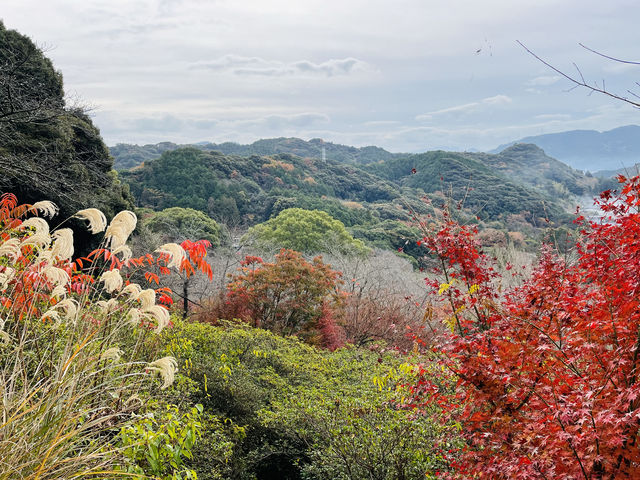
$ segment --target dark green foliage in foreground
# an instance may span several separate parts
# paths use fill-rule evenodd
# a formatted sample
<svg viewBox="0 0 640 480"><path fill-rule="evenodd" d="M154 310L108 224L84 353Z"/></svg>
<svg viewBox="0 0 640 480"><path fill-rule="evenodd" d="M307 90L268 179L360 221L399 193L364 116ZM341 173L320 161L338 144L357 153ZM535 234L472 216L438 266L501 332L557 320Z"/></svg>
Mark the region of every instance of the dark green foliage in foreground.
<svg viewBox="0 0 640 480"><path fill-rule="evenodd" d="M118 211L133 207L133 200L112 169L112 160L98 130L87 115L80 110L65 107L62 76L29 38L5 27L0 21L0 84L3 92L0 96L0 191L15 193L21 202L32 203L46 199L55 202L60 208L59 221L71 216L79 209L93 207L101 208L109 218ZM80 250L89 239L85 229L72 222L78 236L75 249Z"/></svg>
<svg viewBox="0 0 640 480"><path fill-rule="evenodd" d="M405 479L430 478L434 471L444 469L444 463L437 452L438 448L457 441L455 434L439 425L434 419L396 406L404 394L398 384L411 378L411 370L404 357L392 354L348 348L330 352L316 349L293 338L283 338L267 331L240 326L214 327L203 324L178 324L168 335L174 353L190 366L185 372L194 386L185 400L192 403L201 403L206 413L215 415L227 425L229 436L235 443L232 457L225 464L208 455L206 442L195 446L193 465L200 479L211 479L215 470L225 478L246 479L354 479L358 478Z"/></svg>

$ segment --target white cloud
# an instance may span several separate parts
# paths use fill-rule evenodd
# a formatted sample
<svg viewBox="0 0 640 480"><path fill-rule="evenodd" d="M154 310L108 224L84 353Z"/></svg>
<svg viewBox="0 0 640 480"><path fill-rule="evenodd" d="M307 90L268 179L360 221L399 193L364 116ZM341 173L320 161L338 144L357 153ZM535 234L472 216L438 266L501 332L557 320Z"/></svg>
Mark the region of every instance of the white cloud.
<svg viewBox="0 0 640 480"><path fill-rule="evenodd" d="M232 54L228 54L209 61L199 61L192 64L189 68L196 69L206 69L227 71L239 75L284 76L325 76L329 77L341 75L346 75L356 72L370 70L370 66L364 61L350 57L342 59L331 59L320 63L316 63L306 60L301 60L287 63L276 61L271 61L258 57L248 57Z"/></svg>
<svg viewBox="0 0 640 480"><path fill-rule="evenodd" d="M415 117L417 121L431 120L435 116L446 114L464 112L469 111L474 109L481 104L477 102L473 102L469 103L446 108L429 112L424 114L419 115Z"/></svg>
<svg viewBox="0 0 640 480"><path fill-rule="evenodd" d="M484 105L492 107L497 106L507 105L512 103L512 99L508 96L500 94L491 97L487 97L479 101L464 104L446 108L429 112L416 116L415 119L419 121L424 121L431 120L437 116L453 114L459 114L475 112L481 109Z"/></svg>
<svg viewBox="0 0 640 480"><path fill-rule="evenodd" d="M496 96L484 98L481 102L484 104L492 106L505 105L511 104L513 100L509 97L505 95L496 95Z"/></svg>
<svg viewBox="0 0 640 480"><path fill-rule="evenodd" d="M553 84L559 81L561 77L557 75L546 75L544 76L539 76L526 81L525 85L530 87L543 86L548 86Z"/></svg>

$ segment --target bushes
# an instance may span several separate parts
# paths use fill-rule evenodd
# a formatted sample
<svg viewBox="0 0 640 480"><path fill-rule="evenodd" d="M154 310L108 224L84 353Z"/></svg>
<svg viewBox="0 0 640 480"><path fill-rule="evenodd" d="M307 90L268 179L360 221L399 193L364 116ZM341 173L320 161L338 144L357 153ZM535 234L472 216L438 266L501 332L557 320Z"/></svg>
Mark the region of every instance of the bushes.
<svg viewBox="0 0 640 480"><path fill-rule="evenodd" d="M428 416L400 406L404 392L400 385L414 378L413 369L406 363L407 359L391 352L347 348L334 351L319 350L294 338L284 338L267 331L240 325L213 326L178 322L173 330L167 333L172 339L169 343L176 346L171 353L182 357L190 366L189 376L198 386L189 397L191 402L202 403L206 412L222 418L226 424L245 427L246 437L235 440L234 456L228 461L226 477L242 479L265 478L299 479L344 478L417 479L446 467L440 449L457 440L449 427L443 427ZM194 468L202 480L210 478L206 469L201 468L206 459L196 447Z"/></svg>

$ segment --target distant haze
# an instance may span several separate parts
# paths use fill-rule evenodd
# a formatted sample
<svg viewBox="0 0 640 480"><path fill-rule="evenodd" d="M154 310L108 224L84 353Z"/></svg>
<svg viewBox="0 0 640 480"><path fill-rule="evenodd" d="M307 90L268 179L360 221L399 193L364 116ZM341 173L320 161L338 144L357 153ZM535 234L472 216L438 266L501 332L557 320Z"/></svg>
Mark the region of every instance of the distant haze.
<svg viewBox="0 0 640 480"><path fill-rule="evenodd" d="M623 169L625 167L631 167L640 162L640 126L630 125L603 132L588 130L577 130L523 138L514 142L502 145L491 152L496 153L515 143L532 143L543 149L547 155L562 161L577 169L594 171Z"/></svg>
<svg viewBox="0 0 640 480"><path fill-rule="evenodd" d="M93 117L108 144L173 142L180 143L233 141L248 144L260 138L284 137L317 138L354 146L376 145L391 151L484 150L524 137L576 129L601 131L638 122L639 111L623 103L578 89L570 91L570 84L524 51L515 41L519 40L549 62L570 73L575 73L574 61L589 82L606 82L607 88L622 93L635 87L639 67L610 61L578 47L578 41L611 56L637 61L639 38L635 1L522 0L517 2L460 0L402 0L395 2L376 0L242 0L83 0L3 0L1 17L7 27L33 37L63 74L68 95L94 107Z"/></svg>

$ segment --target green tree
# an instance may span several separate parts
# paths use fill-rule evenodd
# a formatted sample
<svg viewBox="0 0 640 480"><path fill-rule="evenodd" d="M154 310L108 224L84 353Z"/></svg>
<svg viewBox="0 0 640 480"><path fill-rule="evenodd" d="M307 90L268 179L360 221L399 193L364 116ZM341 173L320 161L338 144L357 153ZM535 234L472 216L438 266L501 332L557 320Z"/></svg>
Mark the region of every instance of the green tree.
<svg viewBox="0 0 640 480"><path fill-rule="evenodd" d="M277 247L295 250L300 252L311 253L334 251L345 254L366 254L369 250L361 240L354 239L346 229L343 223L335 219L325 212L318 210L306 210L298 208L288 208L279 213L278 216L251 228L247 235L259 245L265 247Z"/></svg>
<svg viewBox="0 0 640 480"><path fill-rule="evenodd" d="M162 234L173 241L182 241L186 239L201 239L208 240L214 247L220 245L220 228L215 220L211 218L204 213L190 208L172 207L153 214L149 218L144 220L144 225L148 227L153 232Z"/></svg>
<svg viewBox="0 0 640 480"><path fill-rule="evenodd" d="M15 193L23 202L32 203L44 199L53 200L60 208L59 219L68 218L78 210L89 207L101 208L109 218L118 211L133 207L133 200L127 188L121 184L112 168L112 160L97 128L80 108L69 108L65 103L62 76L38 47L27 37L13 30L8 30L0 21L0 191ZM76 248L82 251L91 238L79 224L72 221L71 225L77 235Z"/></svg>

